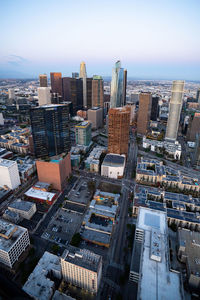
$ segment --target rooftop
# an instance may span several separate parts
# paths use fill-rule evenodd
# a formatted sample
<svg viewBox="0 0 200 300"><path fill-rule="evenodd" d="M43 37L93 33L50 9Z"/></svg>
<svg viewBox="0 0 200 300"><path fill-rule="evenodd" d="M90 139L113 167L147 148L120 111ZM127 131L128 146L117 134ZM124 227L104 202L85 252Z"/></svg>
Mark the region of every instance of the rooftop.
<svg viewBox="0 0 200 300"><path fill-rule="evenodd" d="M55 195L56 195L55 193L47 192L35 189L33 187L29 189L25 194L27 196L32 198L45 200L48 201L52 201Z"/></svg>
<svg viewBox="0 0 200 300"><path fill-rule="evenodd" d="M35 203L30 202L21 200L22 199L18 199L14 200L11 204L9 204L8 208L13 208L19 210L25 211L28 212L34 205L35 207Z"/></svg>
<svg viewBox="0 0 200 300"><path fill-rule="evenodd" d="M107 154L105 157L103 162L102 165L106 165L115 167L124 165L125 161L125 155L111 154Z"/></svg>
<svg viewBox="0 0 200 300"><path fill-rule="evenodd" d="M4 159L0 158L0 167L9 167L15 164L16 164L16 162L11 160Z"/></svg>

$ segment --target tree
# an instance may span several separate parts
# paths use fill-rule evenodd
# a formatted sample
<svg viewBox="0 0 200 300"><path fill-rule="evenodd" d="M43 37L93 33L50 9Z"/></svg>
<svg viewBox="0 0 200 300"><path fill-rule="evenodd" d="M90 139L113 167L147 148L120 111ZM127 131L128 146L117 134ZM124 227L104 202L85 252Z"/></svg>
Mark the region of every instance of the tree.
<svg viewBox="0 0 200 300"><path fill-rule="evenodd" d="M72 238L71 242L69 243L73 246L78 247L82 239L80 233L75 233Z"/></svg>
<svg viewBox="0 0 200 300"><path fill-rule="evenodd" d="M87 186L90 192L94 192L96 188L96 185L94 181L92 180L90 181L88 181Z"/></svg>

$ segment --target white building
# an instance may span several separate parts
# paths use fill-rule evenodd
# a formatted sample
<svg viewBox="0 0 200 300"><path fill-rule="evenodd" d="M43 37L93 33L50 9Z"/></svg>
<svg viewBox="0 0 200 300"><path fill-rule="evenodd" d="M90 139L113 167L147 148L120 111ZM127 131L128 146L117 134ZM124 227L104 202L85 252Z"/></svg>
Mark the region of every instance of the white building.
<svg viewBox="0 0 200 300"><path fill-rule="evenodd" d="M15 90L13 89L8 89L8 95L9 99L14 99L15 97Z"/></svg>
<svg viewBox="0 0 200 300"><path fill-rule="evenodd" d="M146 300L151 300L158 299L169 300L174 299L179 300L184 299L184 295L179 273L170 269L169 257L168 234L167 217L165 212L146 208L140 207L136 226L135 237L131 262L129 280L137 284L138 288L137 299Z"/></svg>
<svg viewBox="0 0 200 300"><path fill-rule="evenodd" d="M45 105L47 104L51 104L51 91L50 93L51 88L49 87L39 87L38 90L38 98L39 106Z"/></svg>
<svg viewBox="0 0 200 300"><path fill-rule="evenodd" d="M107 154L105 157L103 162L101 166L101 176L105 176L111 178L115 178L115 179L123 177L125 166L125 155L113 154Z"/></svg>
<svg viewBox="0 0 200 300"><path fill-rule="evenodd" d="M0 125L3 126L4 124L4 120L3 115L4 114L0 113Z"/></svg>
<svg viewBox="0 0 200 300"><path fill-rule="evenodd" d="M8 207L8 209L17 213L23 218L30 220L35 213L36 211L36 204L32 202L24 201L20 199L17 199L11 203Z"/></svg>
<svg viewBox="0 0 200 300"><path fill-rule="evenodd" d="M24 291L35 299L38 300L46 300L51 299L55 289L55 283L49 278L49 274L53 274L56 278L60 279L61 277L61 270L60 261L59 257L50 253L46 251L39 261L37 265L33 271L24 285L23 288Z"/></svg>
<svg viewBox="0 0 200 300"><path fill-rule="evenodd" d="M6 186L13 190L14 189L16 189L20 184L20 180L18 168L17 163L14 161L9 160L5 159L0 159L0 187Z"/></svg>
<svg viewBox="0 0 200 300"><path fill-rule="evenodd" d="M0 262L10 267L11 268L30 244L29 236L28 231L27 229L17 225L12 224L2 219L0 219Z"/></svg>
<svg viewBox="0 0 200 300"><path fill-rule="evenodd" d="M65 250L61 259L61 263L62 273L64 280L84 289L94 293L97 293L100 284L102 273L102 257L86 249L82 249L74 248L73 252L68 251L70 250Z"/></svg>

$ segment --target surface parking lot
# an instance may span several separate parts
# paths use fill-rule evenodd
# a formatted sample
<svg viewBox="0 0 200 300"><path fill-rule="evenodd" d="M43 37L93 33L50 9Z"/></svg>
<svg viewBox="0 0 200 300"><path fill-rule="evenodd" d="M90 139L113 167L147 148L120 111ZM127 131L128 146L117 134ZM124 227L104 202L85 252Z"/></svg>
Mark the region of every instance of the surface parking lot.
<svg viewBox="0 0 200 300"><path fill-rule="evenodd" d="M51 240L63 245L67 245L71 240L72 236L78 231L81 225L83 217L83 215L79 214L79 213L67 211L63 209L59 209L58 211L50 223L47 229L43 234L42 236L43 238Z"/></svg>
<svg viewBox="0 0 200 300"><path fill-rule="evenodd" d="M87 205L89 201L91 198L91 193L88 189L87 184L88 183L87 179L80 178L75 185L68 195L68 196L69 201L75 202L83 205Z"/></svg>

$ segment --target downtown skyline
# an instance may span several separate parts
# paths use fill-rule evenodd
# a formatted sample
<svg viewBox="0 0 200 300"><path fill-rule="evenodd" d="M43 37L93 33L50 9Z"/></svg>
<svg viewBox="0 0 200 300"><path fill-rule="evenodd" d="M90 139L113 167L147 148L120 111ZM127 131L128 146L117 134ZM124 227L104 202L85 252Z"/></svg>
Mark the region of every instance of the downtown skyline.
<svg viewBox="0 0 200 300"><path fill-rule="evenodd" d="M64 76L71 76L72 72L79 71L80 62L85 60L88 77L96 74L104 76L111 76L114 62L120 60L128 72L128 78L139 79L177 79L200 80L200 59L199 54L200 42L198 38L200 30L199 11L200 5L198 1L162 1L155 0L151 1L109 1L109 4L105 1L77 1L72 3L67 1L36 1L27 3L23 0L19 1L11 1L1 4L0 23L3 30L1 37L2 46L0 50L0 78L10 77L15 78L23 77L36 78L41 73L62 72Z"/></svg>

